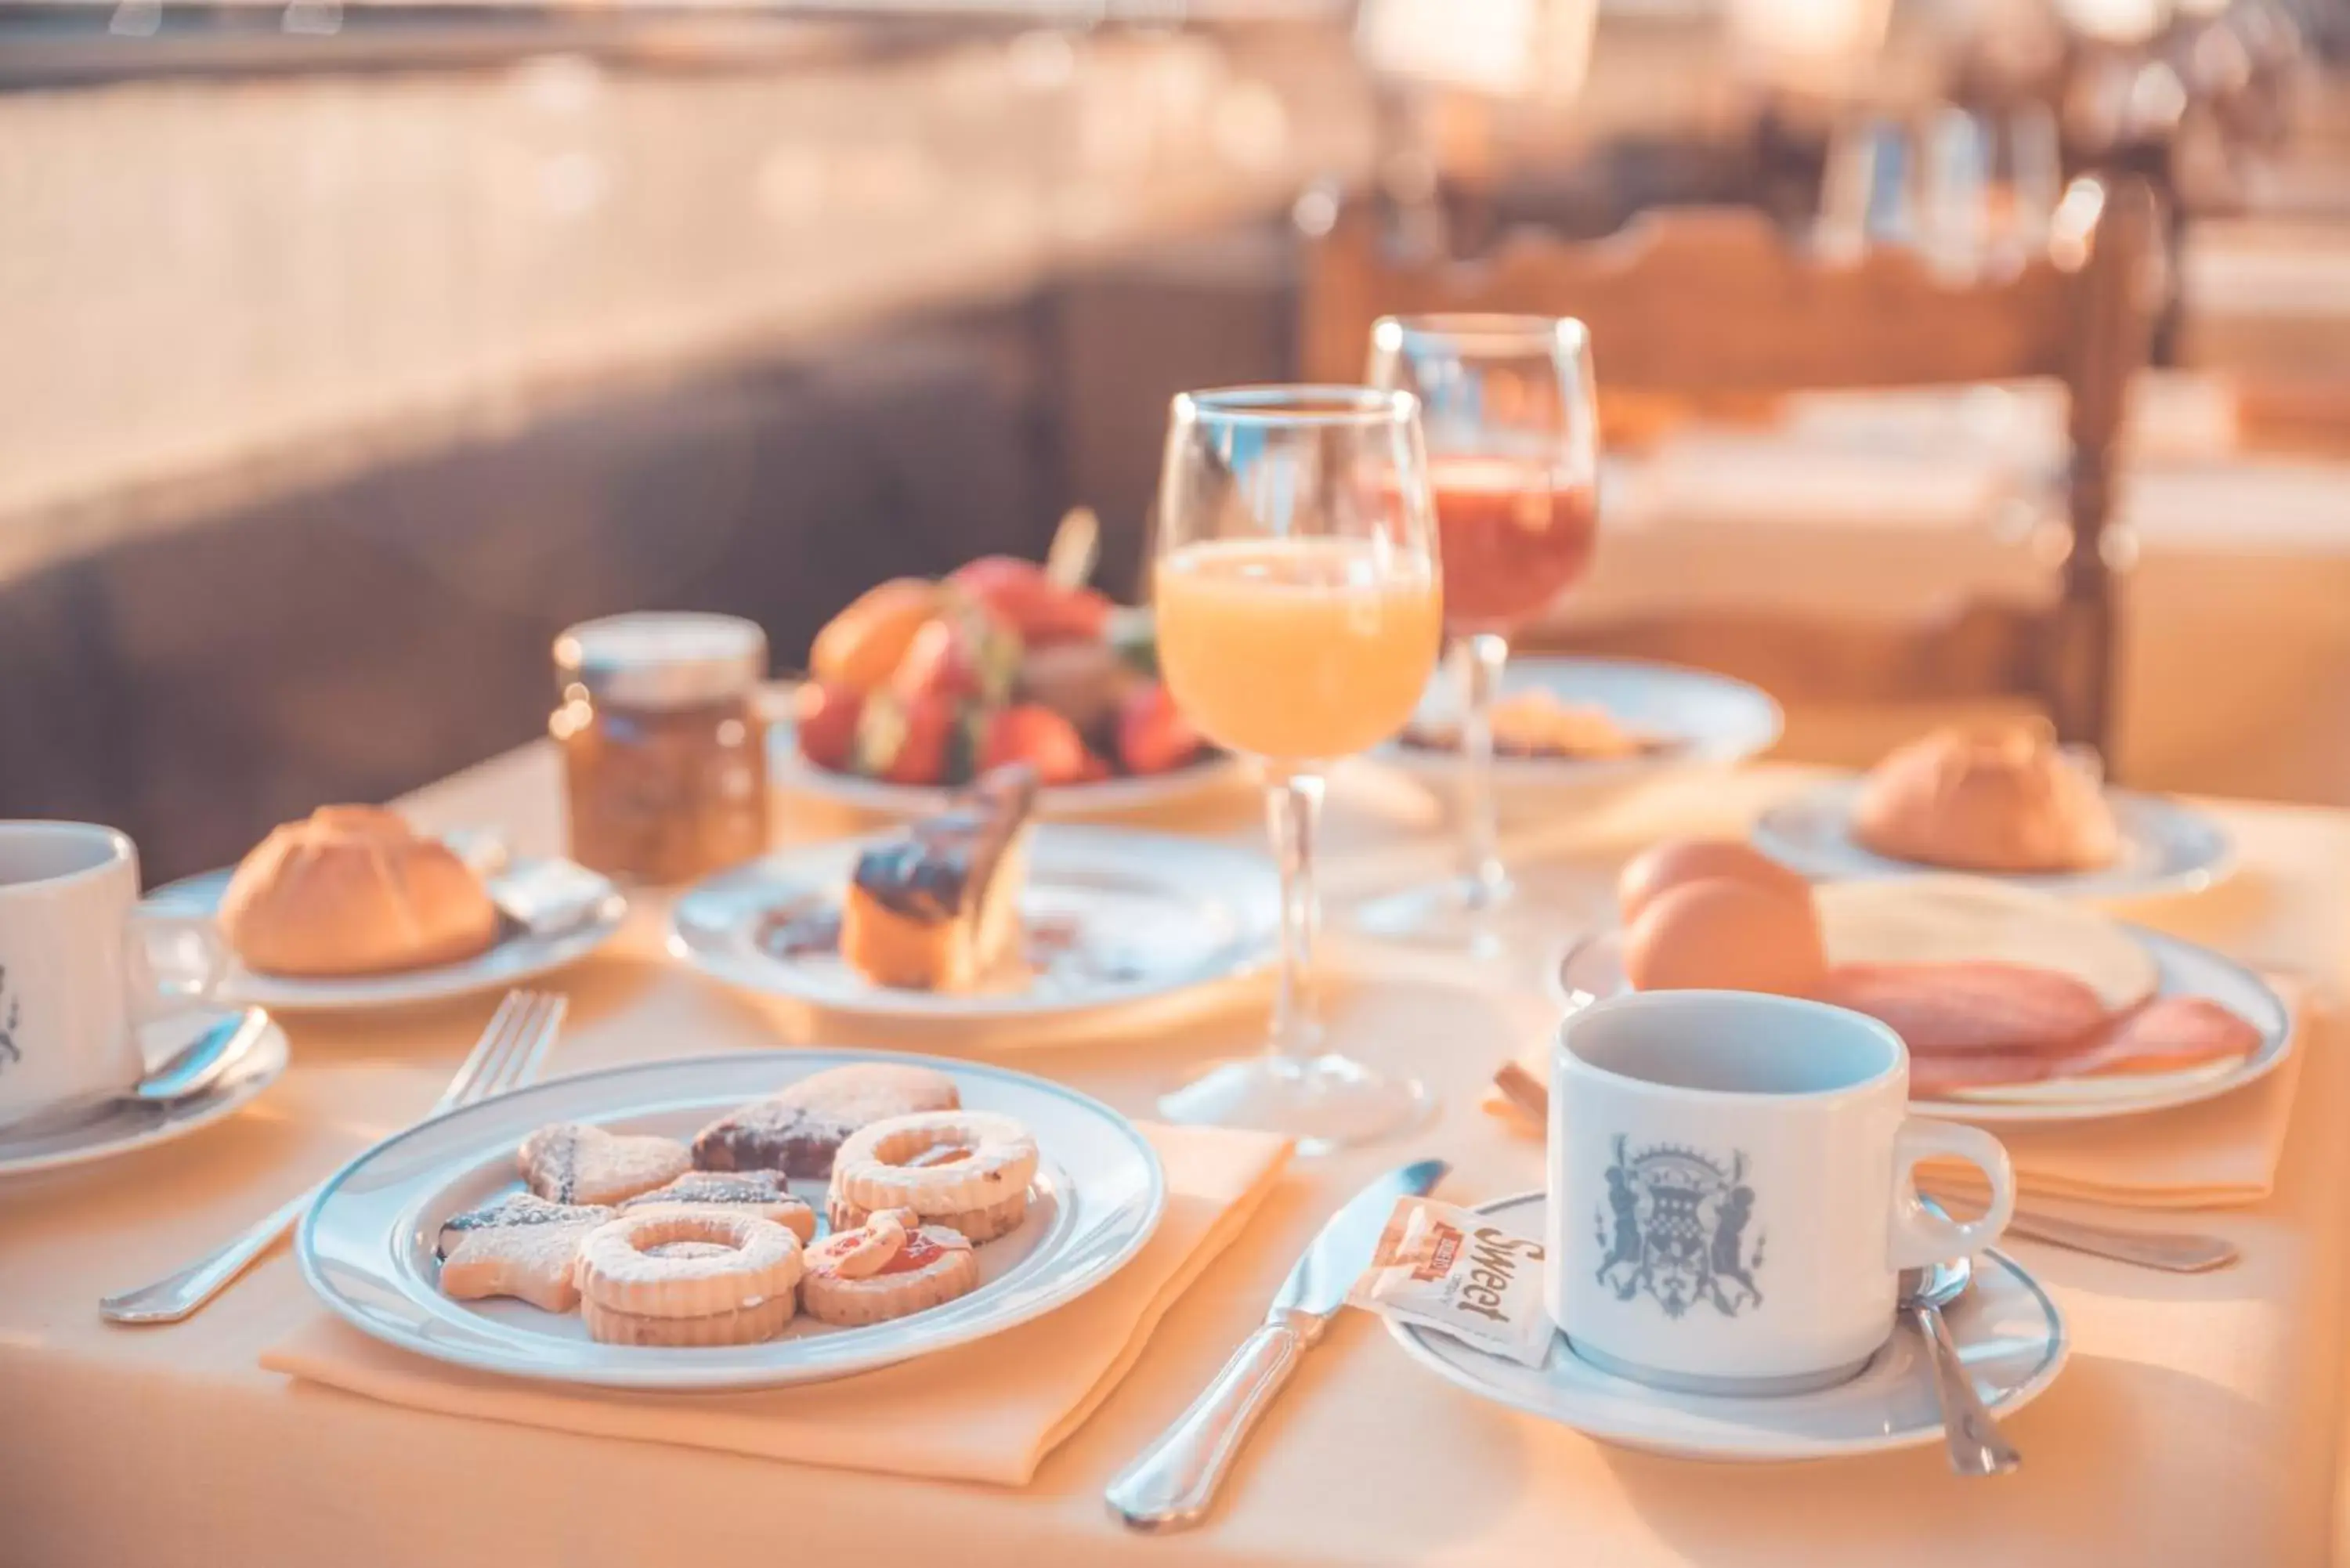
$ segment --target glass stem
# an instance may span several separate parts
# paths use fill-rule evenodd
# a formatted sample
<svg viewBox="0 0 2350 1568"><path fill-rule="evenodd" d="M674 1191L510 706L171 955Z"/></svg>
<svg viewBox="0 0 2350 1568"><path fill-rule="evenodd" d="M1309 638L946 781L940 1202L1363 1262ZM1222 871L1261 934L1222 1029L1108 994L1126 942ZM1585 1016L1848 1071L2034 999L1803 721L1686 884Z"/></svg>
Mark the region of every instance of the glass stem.
<svg viewBox="0 0 2350 1568"><path fill-rule="evenodd" d="M1468 899L1471 908L1489 909L1503 901L1509 893L1509 876L1499 853L1497 809L1494 796L1492 711L1508 653L1507 639L1497 633L1471 633L1457 640L1454 652L1461 704L1461 766L1460 805Z"/></svg>
<svg viewBox="0 0 2350 1568"><path fill-rule="evenodd" d="M1314 877L1315 843L1326 782L1318 774L1290 772L1274 776L1267 789L1268 828L1279 872L1281 908L1281 959L1279 979L1268 1049L1274 1057L1301 1063L1319 1052L1320 1025L1314 985L1314 950L1320 913Z"/></svg>

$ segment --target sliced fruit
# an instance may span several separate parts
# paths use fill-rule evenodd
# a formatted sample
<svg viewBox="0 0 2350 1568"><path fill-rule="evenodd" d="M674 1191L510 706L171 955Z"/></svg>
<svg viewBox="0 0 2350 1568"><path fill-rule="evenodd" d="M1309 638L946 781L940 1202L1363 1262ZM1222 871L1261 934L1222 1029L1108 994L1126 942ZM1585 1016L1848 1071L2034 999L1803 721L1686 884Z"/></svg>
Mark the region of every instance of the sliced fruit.
<svg viewBox="0 0 2350 1568"><path fill-rule="evenodd" d="M851 766L864 697L861 691L812 679L799 687L794 698L796 742L803 756L813 765L834 771L845 771Z"/></svg>
<svg viewBox="0 0 2350 1568"><path fill-rule="evenodd" d="M985 731L976 764L983 773L1010 763L1026 763L1035 769L1040 781L1047 785L1079 782L1086 774L1088 753L1077 731L1062 715L1037 704L1020 704L996 711Z"/></svg>
<svg viewBox="0 0 2350 1568"><path fill-rule="evenodd" d="M862 693L885 682L899 665L920 627L936 612L942 597L941 587L925 579L899 577L868 590L819 631L811 649L810 670L817 680Z"/></svg>
<svg viewBox="0 0 2350 1568"><path fill-rule="evenodd" d="M1098 640L1113 607L1105 597L1088 588L1066 588L1053 583L1036 563L1001 556L982 557L959 569L948 580L951 587L991 609L1014 628L1026 643L1036 646L1079 640Z"/></svg>
<svg viewBox="0 0 2350 1568"><path fill-rule="evenodd" d="M968 602L956 604L919 628L898 668L889 678L889 689L904 701L924 695L939 695L994 705L1009 700L1022 657L1020 639L1005 624L983 607Z"/></svg>
<svg viewBox="0 0 2350 1568"><path fill-rule="evenodd" d="M1107 643L1088 640L1028 648L1022 659L1014 691L1021 701L1041 704L1062 715L1083 734L1107 733L1127 697L1139 679Z"/></svg>
<svg viewBox="0 0 2350 1568"><path fill-rule="evenodd" d="M913 785L932 785L945 782L959 705L950 697L931 692L906 701L889 691L878 691L865 701L857 731L854 756L856 772L891 783Z"/></svg>
<svg viewBox="0 0 2350 1568"><path fill-rule="evenodd" d="M1164 685L1155 681L1132 692L1121 710L1118 730L1118 758L1128 772L1138 775L1164 773L1187 763L1199 753L1202 739L1183 714Z"/></svg>

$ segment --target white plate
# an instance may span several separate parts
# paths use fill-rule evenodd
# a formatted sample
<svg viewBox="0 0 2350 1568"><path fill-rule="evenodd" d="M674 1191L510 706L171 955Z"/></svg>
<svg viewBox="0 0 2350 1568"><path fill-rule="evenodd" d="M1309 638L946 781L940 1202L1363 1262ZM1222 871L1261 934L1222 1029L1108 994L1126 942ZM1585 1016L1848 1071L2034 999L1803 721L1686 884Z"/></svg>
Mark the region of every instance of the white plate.
<svg viewBox="0 0 2350 1568"><path fill-rule="evenodd" d="M1102 1104L1038 1078L990 1066L862 1051L757 1052L643 1064L561 1078L452 1112L377 1144L334 1177L304 1220L296 1242L303 1277L330 1309L361 1330L409 1352L503 1376L615 1387L680 1391L807 1383L890 1365L997 1334L1075 1299L1109 1278L1149 1240L1164 1207L1164 1178L1154 1151L1131 1123ZM534 1128L567 1119L686 1138L712 1119L816 1071L859 1061L921 1062L954 1078L966 1107L1012 1115L1033 1129L1044 1156L1026 1222L1011 1235L978 1249L983 1284L970 1295L931 1311L867 1328L839 1329L801 1317L774 1341L730 1347L655 1348L597 1345L579 1319L506 1300L455 1302L438 1290L435 1240L444 1219L515 1189L513 1151ZM822 1210L823 1182L794 1184Z"/></svg>
<svg viewBox="0 0 2350 1568"><path fill-rule="evenodd" d="M1776 742L1783 723L1776 702L1759 689L1722 676L1657 662L1575 657L1526 656L1511 659L1501 680L1502 696L1544 689L1567 704L1601 707L1627 729L1668 743L1635 757L1604 760L1496 757L1494 776L1502 784L1584 784L1628 780L1692 763L1729 764L1753 756ZM1379 762L1433 783L1449 785L1460 774L1458 752L1419 748L1391 741L1375 753ZM1458 711L1457 692L1448 667L1433 679L1415 718L1420 723L1449 722Z"/></svg>
<svg viewBox="0 0 2350 1568"><path fill-rule="evenodd" d="M1278 955L1279 880L1270 862L1259 855L1185 837L1118 829L1046 824L1035 831L1022 905L1033 970L999 989L959 995L878 987L828 949L785 957L782 930L795 919L821 924L833 914L864 840L839 840L784 851L694 885L675 904L669 948L678 956L727 983L852 1012L904 1019L996 1019L1065 1013L1124 1004L1261 971Z"/></svg>
<svg viewBox="0 0 2350 1568"><path fill-rule="evenodd" d="M1088 784L1045 787L1038 792L1035 807L1041 816L1060 819L1099 817L1149 811L1229 788L1248 776L1248 763L1238 756L1218 753L1163 774L1115 777ZM787 703L770 710L768 762L771 784L788 791L823 799L853 810L897 817L930 816L946 808L957 792L947 788L898 784L816 767L801 755Z"/></svg>
<svg viewBox="0 0 2350 1568"><path fill-rule="evenodd" d="M462 962L386 974L329 979L302 979L258 974L234 963L216 995L226 1003L261 1006L274 1012L338 1012L392 1008L442 1001L486 990L507 988L575 962L603 946L618 933L627 912L626 898L615 889L588 922L555 935L533 936L508 922L498 943L486 952ZM213 914L232 873L221 870L173 883L149 895L150 907L182 913ZM517 861L517 873L532 863Z"/></svg>
<svg viewBox="0 0 2350 1568"><path fill-rule="evenodd" d="M2158 969L2158 995L2205 996L2242 1018L2258 1031L2261 1044L2245 1058L2174 1072L2054 1080L1978 1089L1961 1099L1912 1101L1916 1111L1982 1124L2077 1121L2156 1111L2210 1099L2245 1085L2275 1070L2292 1051L2295 1031L2293 1009L2258 974L2211 950L2145 928L2121 923L2116 928L2148 950ZM1553 996L1567 1007L1625 992L1619 932L1608 932L1571 944L1552 971Z"/></svg>
<svg viewBox="0 0 2350 1568"><path fill-rule="evenodd" d="M2121 852L2115 864L2098 870L2055 874L1987 874L1991 879L2070 898L2117 900L2195 892L2214 885L2231 869L2232 848L2225 830L2211 817L2168 797L2110 789L2105 794L2120 830ZM1764 811L1752 830L1754 844L1772 857L1817 881L1947 874L1949 869L1881 857L1853 840L1849 829L1851 808L1862 783L1847 779L1822 784Z"/></svg>
<svg viewBox="0 0 2350 1568"><path fill-rule="evenodd" d="M1861 1373L1845 1383L1809 1394L1771 1397L1726 1397L1668 1391L1600 1370L1578 1357L1559 1334L1543 1367L1525 1367L1418 1327L1389 1324L1390 1333L1414 1359L1471 1394L1565 1425L1601 1440L1676 1457L1733 1461L1782 1461L1849 1457L1939 1443L1943 1431L1927 1354L1912 1332L1899 1328ZM1983 1402L1995 1416L2012 1415L2038 1396L2056 1377L2070 1352L2069 1334L2054 1302L2026 1270L1994 1250L1977 1256L1971 1289L1944 1314L1961 1358ZM1484 1205L1478 1210L1523 1236L1542 1237L1546 1200L1536 1192Z"/></svg>
<svg viewBox="0 0 2350 1568"><path fill-rule="evenodd" d="M79 1126L36 1138L11 1139L0 1130L0 1178L55 1169L111 1158L182 1137L235 1113L277 1081L290 1063L290 1046L283 1029L273 1021L240 1060L206 1091L168 1106L122 1106ZM222 1014L208 1012L180 1016L141 1031L149 1062L160 1062L190 1041L197 1029L213 1027Z"/></svg>

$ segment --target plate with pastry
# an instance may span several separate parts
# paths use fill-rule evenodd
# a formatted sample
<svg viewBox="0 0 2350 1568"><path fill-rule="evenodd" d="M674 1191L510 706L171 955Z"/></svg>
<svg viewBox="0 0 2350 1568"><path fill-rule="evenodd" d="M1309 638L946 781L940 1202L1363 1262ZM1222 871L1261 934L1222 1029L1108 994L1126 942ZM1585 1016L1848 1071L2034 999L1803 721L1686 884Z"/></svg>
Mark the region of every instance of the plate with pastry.
<svg viewBox="0 0 2350 1568"><path fill-rule="evenodd" d="M373 806L331 805L273 831L237 867L173 883L149 896L157 909L213 915L234 958L216 994L225 1002L283 1011L349 1011L432 1002L484 990L506 988L576 961L617 935L626 913L626 898L610 882L564 860L521 858L497 866L486 875L448 841L418 832L396 813Z"/></svg>
<svg viewBox="0 0 2350 1568"><path fill-rule="evenodd" d="M1153 618L1148 609L1116 606L1096 590L1057 583L1043 566L1009 556L983 556L942 579L895 578L866 592L817 633L809 674L770 722L771 775L785 788L881 815L934 815L978 774L1014 762L1030 765L1039 777L1038 812L1052 818L1139 812L1247 783L1245 764L1207 744L1181 715L1158 677Z"/></svg>
<svg viewBox="0 0 2350 1568"><path fill-rule="evenodd" d="M816 1381L891 1365L998 1334L1080 1296L1117 1272L1153 1234L1166 1199L1158 1157L1132 1123L1097 1102L1035 1076L973 1064L868 1052L813 1050L733 1054L577 1074L463 1108L384 1140L331 1179L301 1227L296 1250L305 1280L332 1310L365 1332L411 1352L493 1374L620 1388L685 1390L765 1386Z"/></svg>
<svg viewBox="0 0 2350 1568"><path fill-rule="evenodd" d="M712 877L687 890L674 905L670 950L726 983L850 1012L907 1020L1033 1017L1117 1006L1253 973L1274 961L1279 918L1278 878L1263 857L1189 838L1108 827L1034 823L1036 775L1023 763L985 774L944 811L870 838L804 846Z"/></svg>
<svg viewBox="0 0 2350 1568"><path fill-rule="evenodd" d="M1503 671L1492 713L1497 783L1576 784L1625 780L1683 763L1735 763L1760 753L1778 740L1783 720L1776 703L1760 690L1726 677L1650 661L1535 655L1512 658ZM1457 683L1448 670L1439 674L1404 732L1376 753L1379 761L1439 784L1449 784L1459 776L1461 724Z"/></svg>
<svg viewBox="0 0 2350 1568"><path fill-rule="evenodd" d="M2210 816L2173 799L2101 786L2093 763L2057 746L2044 725L2015 724L1942 729L1896 749L1862 778L1821 785L1763 813L1752 831L1755 842L1776 859L1822 881L1913 876L1924 871L1958 871L2074 898L2116 900L2200 891L2227 875L2232 853L2226 832Z"/></svg>
<svg viewBox="0 0 2350 1568"><path fill-rule="evenodd" d="M2275 1070L2293 1048L2293 1012L2258 974L2210 950L2158 931L2116 922L2047 894L1988 880L1951 876L1813 885L1750 846L1731 839L1664 842L1632 861L1618 882L1620 929L1575 943L1554 975L1558 998L1569 1007L1630 989L1730 989L1805 996L1862 1012L1891 1026L1908 1047L1912 1102L1923 1110L1978 1123L2079 1120L2164 1109L2225 1095Z"/></svg>

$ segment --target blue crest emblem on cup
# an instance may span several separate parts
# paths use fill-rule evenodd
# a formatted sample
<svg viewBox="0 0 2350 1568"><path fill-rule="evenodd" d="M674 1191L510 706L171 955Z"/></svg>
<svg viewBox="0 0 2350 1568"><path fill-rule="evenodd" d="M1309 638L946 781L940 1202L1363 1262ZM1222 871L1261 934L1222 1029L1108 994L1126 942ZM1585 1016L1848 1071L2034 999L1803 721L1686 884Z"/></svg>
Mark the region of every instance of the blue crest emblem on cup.
<svg viewBox="0 0 2350 1568"><path fill-rule="evenodd" d="M1733 1316L1763 1300L1754 1277L1763 1262L1763 1237L1759 1231L1747 1240L1756 1195L1745 1183L1746 1156L1733 1150L1726 1162L1693 1148L1661 1144L1632 1152L1625 1137L1617 1136L1606 1178L1606 1206L1596 1214L1597 1240L1603 1254L1596 1281L1624 1302L1644 1293L1656 1300L1668 1318L1679 1319L1699 1302L1709 1303L1723 1315Z"/></svg>

